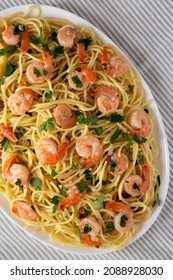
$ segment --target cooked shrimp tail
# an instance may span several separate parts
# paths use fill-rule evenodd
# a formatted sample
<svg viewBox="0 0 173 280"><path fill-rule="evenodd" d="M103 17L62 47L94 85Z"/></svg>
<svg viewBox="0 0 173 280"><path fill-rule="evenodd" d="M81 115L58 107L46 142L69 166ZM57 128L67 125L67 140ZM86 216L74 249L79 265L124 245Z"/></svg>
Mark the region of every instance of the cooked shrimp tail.
<svg viewBox="0 0 173 280"><path fill-rule="evenodd" d="M0 131L4 136L5 137L11 141L15 143L16 141L17 143L18 139L14 133L13 133L11 129L10 129L6 126L4 124L0 124Z"/></svg>
<svg viewBox="0 0 173 280"><path fill-rule="evenodd" d="M12 212L14 213L18 213L19 216L24 219L29 220L36 221L38 218L38 214L32 209L30 204L28 204L25 202L16 202L12 207Z"/></svg>

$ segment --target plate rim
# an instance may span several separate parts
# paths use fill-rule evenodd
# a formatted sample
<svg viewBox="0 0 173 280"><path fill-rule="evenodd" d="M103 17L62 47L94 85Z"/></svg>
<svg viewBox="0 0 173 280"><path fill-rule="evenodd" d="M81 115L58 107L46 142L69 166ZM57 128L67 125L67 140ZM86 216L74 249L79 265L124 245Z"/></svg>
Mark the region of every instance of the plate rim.
<svg viewBox="0 0 173 280"><path fill-rule="evenodd" d="M135 70L140 75L142 85L145 86L145 93L149 94L152 97L153 101L151 106L155 108L153 109L157 116L157 120L160 124L159 127L163 135L162 139L163 143L162 144L164 148L164 153L166 161L166 165L165 169L166 171L165 178L166 182L166 186L165 190L162 194L162 202L161 206L154 209L153 212L146 222L145 221L142 225L148 224L148 226L142 230L140 229L138 233L134 236L123 250L136 241L144 235L151 227L155 222L162 211L167 195L169 186L170 170L170 166L169 151L167 137L165 129L160 112L154 97L151 90L133 61L120 46L119 46L111 39L101 30L87 20L67 10L54 6L50 5L32 4L26 4L24 5L14 6L6 9L0 10L0 17L8 17L9 15L18 11L22 11L28 7L35 6L39 6L41 10L41 16L46 17L44 14L49 10L52 9L54 10L52 18L56 17L54 16L56 10L58 15L57 14L56 18L65 18L61 15L67 14L82 22L82 24L86 25L92 28L97 37L103 37L111 44L125 57L128 62ZM44 240L31 231L32 227L26 229L24 222L14 216L11 212L4 208L0 205L1 211L9 218L12 223L16 225L20 228L27 234L33 238L55 249L63 250L61 251L71 253L76 253L82 255L100 255L119 251L112 248L106 249L86 248L78 247L70 245L64 245L60 243L50 241L47 233L46 241ZM7 202L8 200L4 195L0 195L0 202L3 196ZM68 19L74 24L78 24Z"/></svg>

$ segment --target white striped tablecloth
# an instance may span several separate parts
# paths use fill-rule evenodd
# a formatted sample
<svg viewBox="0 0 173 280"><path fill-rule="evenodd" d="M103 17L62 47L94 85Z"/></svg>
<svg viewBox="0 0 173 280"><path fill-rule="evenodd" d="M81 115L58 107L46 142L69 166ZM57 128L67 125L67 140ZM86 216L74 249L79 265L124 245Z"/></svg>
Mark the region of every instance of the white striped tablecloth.
<svg viewBox="0 0 173 280"><path fill-rule="evenodd" d="M134 62L151 89L159 108L165 126L168 139L170 155L170 163L172 168L173 152L173 52L173 48L171 44L173 43L173 0L71 0L42 0L38 1L26 0L4 0L0 2L0 10L10 7L23 4L43 4L52 5L72 12L84 18L99 28L113 40ZM0 214L0 259L173 259L173 177L171 172L169 189L166 201L159 217L150 229L142 237L122 251L115 252L98 256L79 255L70 253L65 253L43 244L29 236L7 219L1 211Z"/></svg>

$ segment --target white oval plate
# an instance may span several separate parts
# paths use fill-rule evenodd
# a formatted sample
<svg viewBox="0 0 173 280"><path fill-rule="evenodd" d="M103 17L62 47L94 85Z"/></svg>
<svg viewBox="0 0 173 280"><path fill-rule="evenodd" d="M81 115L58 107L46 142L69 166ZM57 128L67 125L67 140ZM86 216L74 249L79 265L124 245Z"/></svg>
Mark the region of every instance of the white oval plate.
<svg viewBox="0 0 173 280"><path fill-rule="evenodd" d="M157 165L161 179L161 184L159 190L159 196L162 203L160 207L155 207L150 218L146 222L141 225L138 233L134 237L129 244L135 241L143 235L151 226L154 223L162 209L166 196L168 188L169 180L169 159L168 146L165 131L161 117L158 108L151 92L148 86L144 80L139 73L142 81L142 86L145 92L145 99L154 99L150 107L152 111L154 118L154 134L159 154ZM73 252L80 254L98 254L109 253L115 251L112 249L106 249L86 248L81 248L68 245L64 245L56 242L50 242L47 234L43 232L40 232L36 234L32 232L32 228L24 229L24 223L16 218L10 211L8 202L4 195L0 195L0 207L3 212L17 225L23 230L28 233L33 237L49 245L57 248L64 251ZM131 61L115 43L107 37L104 33L88 22L80 17L65 10L50 6L40 5L42 13L41 16L43 17L62 18L67 19L76 25L90 27L94 30L95 34L99 39L105 43L111 44L115 46L119 51L126 59L131 66L138 72L135 66ZM16 12L23 11L29 6L27 5L21 5L0 11L0 17L8 17L12 13Z"/></svg>

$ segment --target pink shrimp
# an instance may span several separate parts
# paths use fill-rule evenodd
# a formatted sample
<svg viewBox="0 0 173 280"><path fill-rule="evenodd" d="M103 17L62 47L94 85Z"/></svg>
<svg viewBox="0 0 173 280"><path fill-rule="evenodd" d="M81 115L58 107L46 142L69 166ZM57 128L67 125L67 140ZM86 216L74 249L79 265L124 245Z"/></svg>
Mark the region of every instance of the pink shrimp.
<svg viewBox="0 0 173 280"><path fill-rule="evenodd" d="M127 178L125 183L124 186L126 193L130 194L132 196L137 196L143 194L145 194L149 188L150 184L150 174L148 166L145 164L143 164L142 167L142 177L139 177L141 176L134 174L135 175L131 175Z"/></svg>
<svg viewBox="0 0 173 280"><path fill-rule="evenodd" d="M117 96L118 94L116 90L110 87L106 86L97 86L91 91L91 95L93 96L97 96L98 97L97 100L98 108L100 112L106 115L111 115L109 114L115 113L119 105L119 100Z"/></svg>
<svg viewBox="0 0 173 280"><path fill-rule="evenodd" d="M5 164L2 171L3 177L13 185L16 185L17 180L20 180L20 185L24 185L28 183L29 173L28 169L25 165L17 163L16 162L18 155L19 154L15 154L9 158Z"/></svg>
<svg viewBox="0 0 173 280"><path fill-rule="evenodd" d="M64 26L60 29L59 30L57 36L58 41L60 45L65 47L66 48L72 48L74 44L78 42L82 37L80 33L81 32L79 32L75 29L72 27L68 26Z"/></svg>
<svg viewBox="0 0 173 280"><path fill-rule="evenodd" d="M26 113L31 107L33 102L33 93L34 93L31 89L25 88L23 89L17 90L15 93L8 98L8 106L11 111L14 115L22 115Z"/></svg>
<svg viewBox="0 0 173 280"><path fill-rule="evenodd" d="M103 49L101 55L101 63L105 65L105 72L110 76L114 78L119 78L125 75L127 71L127 64L123 58L119 55L114 56L110 57L109 53L108 55L106 49Z"/></svg>
<svg viewBox="0 0 173 280"><path fill-rule="evenodd" d="M14 31L15 26L11 25L12 26L8 26L2 33L2 37L4 41L7 45L16 45L18 44L20 39L21 39L21 44L20 48L22 52L26 52L28 50L29 44L29 36L27 31L26 30L18 32L20 33L16 35L15 36Z"/></svg>
<svg viewBox="0 0 173 280"><path fill-rule="evenodd" d="M134 222L133 215L133 211L130 206L121 202L112 201L106 203L106 208L111 210L114 211L118 212L119 214L116 215L114 219L114 223L115 229L121 233L125 232L126 234L133 226Z"/></svg>
<svg viewBox="0 0 173 280"><path fill-rule="evenodd" d="M51 58L49 54L44 50L42 50L41 53L42 53L42 57L44 62L44 64L39 62L34 62L30 64L27 68L26 73L28 80L32 83L42 83L49 79L50 79L51 76L53 72L53 67Z"/></svg>
<svg viewBox="0 0 173 280"><path fill-rule="evenodd" d="M70 142L66 141L59 146L52 140L48 138L45 139L40 139L37 143L35 147L35 152L38 159L44 164L49 165L53 165L55 164L63 158Z"/></svg>
<svg viewBox="0 0 173 280"><path fill-rule="evenodd" d="M75 148L78 154L82 157L86 159L87 160L83 160L79 163L78 168L84 168L82 167L88 168L92 166L98 162L101 158L103 153L103 149L101 144L100 142L95 136L91 135L86 135L76 139L76 146Z"/></svg>
<svg viewBox="0 0 173 280"><path fill-rule="evenodd" d="M89 84L91 84L95 83L95 78L92 72L86 67L82 67L80 72L76 70L72 70L67 77L70 88L71 88L78 91L82 91L87 88Z"/></svg>
<svg viewBox="0 0 173 280"><path fill-rule="evenodd" d="M67 199L63 200L60 204L59 203L58 210L64 210L64 209L69 207L70 206L75 204L83 197L83 193L80 193L77 187L73 182L76 180L74 179L70 181L68 181L68 185L67 183L66 188L68 188L67 193L66 191Z"/></svg>
<svg viewBox="0 0 173 280"><path fill-rule="evenodd" d="M53 111L53 115L58 126L62 127L63 128L70 128L75 126L76 124L77 119L75 115L73 115L72 110L65 104L60 104L62 105L58 105Z"/></svg>
<svg viewBox="0 0 173 280"><path fill-rule="evenodd" d="M18 215L22 218L27 220L36 221L38 219L38 215L31 207L31 205L25 202L20 201L15 203L14 204L12 207L12 212L14 213L18 213Z"/></svg>
<svg viewBox="0 0 173 280"><path fill-rule="evenodd" d="M15 143L15 142L19 141L18 140L16 136L12 131L12 130L8 128L8 127L3 124L0 124L0 129L1 135L2 135L11 141Z"/></svg>
<svg viewBox="0 0 173 280"><path fill-rule="evenodd" d="M119 152L114 152L112 156L107 158L107 166L106 168L109 173L115 176L116 175L120 175L122 174L128 169L129 165L129 161L126 155L122 153L121 152L120 157L118 153ZM114 167L113 168L111 164L114 163ZM112 171L111 168L111 166L112 167Z"/></svg>
<svg viewBox="0 0 173 280"><path fill-rule="evenodd" d="M150 120L149 117L144 111L140 109L136 109L136 110L132 112L128 118L128 121L130 125L135 129L133 130L132 130L128 133L132 136L137 135L140 137L147 137L151 130Z"/></svg>
<svg viewBox="0 0 173 280"><path fill-rule="evenodd" d="M103 243L99 241L98 240L97 236L100 232L101 231L101 227L97 221L94 217L88 217L90 218L85 218L81 220L79 227L80 235L81 239L86 245L93 246L99 246L99 247L103 245Z"/></svg>

